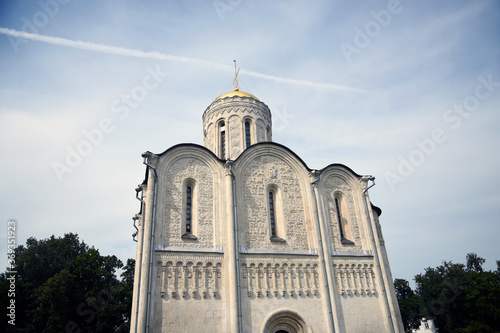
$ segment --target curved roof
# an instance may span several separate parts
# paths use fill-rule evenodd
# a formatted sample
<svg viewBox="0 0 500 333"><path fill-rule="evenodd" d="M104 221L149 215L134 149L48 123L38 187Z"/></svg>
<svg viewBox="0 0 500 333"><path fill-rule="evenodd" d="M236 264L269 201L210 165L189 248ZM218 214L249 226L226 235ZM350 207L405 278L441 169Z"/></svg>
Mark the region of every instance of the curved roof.
<svg viewBox="0 0 500 333"><path fill-rule="evenodd" d="M221 159L216 155L215 155L213 151L212 151L206 147L198 144L192 143L179 143L171 147L160 153L154 155L160 156L164 155L173 150L180 147L192 147L196 148L201 149L213 156L216 160L218 160L223 163L226 161Z"/></svg>
<svg viewBox="0 0 500 333"><path fill-rule="evenodd" d="M289 153L299 161L299 163L303 165L307 171L311 171L314 169L309 168L305 162L292 150L286 146L275 142L267 141L265 142L260 142L250 146L246 149L236 158L235 162L242 159L243 155L247 154L254 149L259 146L271 145L283 149ZM204 146L198 144L190 143L181 143L171 147L160 153L154 155L160 156L164 155L177 148L184 147L191 147L196 149L200 149L212 156L215 160L219 162L223 165L227 161L222 159L221 159L210 150ZM346 165L338 163L333 163L319 170L320 174L324 172L328 169L338 167L345 169L356 177L361 178L362 176L358 174ZM377 214L379 217L382 213L382 210L378 207L374 205L370 200L371 207ZM142 184L147 184L148 174L149 165L146 169L145 179Z"/></svg>
<svg viewBox="0 0 500 333"><path fill-rule="evenodd" d="M240 160L242 156L252 150L258 146L267 145L271 145L279 147L287 151L299 161L308 171L312 171L314 169L309 168L305 162L292 150L286 146L275 142L269 141L264 141L252 145L246 149L237 157L235 161ZM214 158L222 163L226 163L226 160L221 159L210 150L204 146L198 144L192 143L180 143L170 147L161 153L154 155L161 156L175 149L176 148L184 146L185 147L189 146L190 147L199 148L207 152L214 157ZM347 170L355 176L359 178L363 177L352 170L352 169L345 165L340 163L333 163L329 165L318 171L321 173L327 169L333 167L339 167L343 168Z"/></svg>
<svg viewBox="0 0 500 333"><path fill-rule="evenodd" d="M253 95L249 93L241 91L240 92L238 88L235 88L235 90L224 94L217 97L214 101L228 97L238 96L239 97L245 97L252 98L258 101L259 101L259 99Z"/></svg>

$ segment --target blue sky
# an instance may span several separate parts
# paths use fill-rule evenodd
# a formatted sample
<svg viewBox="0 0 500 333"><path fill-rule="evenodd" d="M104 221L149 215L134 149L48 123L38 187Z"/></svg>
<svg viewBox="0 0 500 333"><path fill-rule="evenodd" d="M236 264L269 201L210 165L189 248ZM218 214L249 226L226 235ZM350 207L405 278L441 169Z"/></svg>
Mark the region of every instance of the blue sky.
<svg viewBox="0 0 500 333"><path fill-rule="evenodd" d="M375 175L377 185L369 191L372 202L383 209L381 220L393 276L412 280L413 276L446 260L464 262L466 253L475 252L487 259L486 267L493 270L500 253L500 195L498 191L500 102L500 4L495 1L292 1L113 1L44 0L37 1L3 1L0 5L0 142L2 186L0 208L2 254L6 249L7 220L14 218L19 222L18 243L23 245L28 237L44 238L73 231L104 254L116 254L122 261L135 256L132 219L139 207L134 190L145 175L141 155L146 150L158 153L180 142L202 143L201 115L214 98L231 89L233 59L237 59L240 70L240 87L266 103L273 113L274 140L291 148L312 168L320 169L332 163L343 163L358 173ZM71 151L82 152L80 158L72 156Z"/></svg>

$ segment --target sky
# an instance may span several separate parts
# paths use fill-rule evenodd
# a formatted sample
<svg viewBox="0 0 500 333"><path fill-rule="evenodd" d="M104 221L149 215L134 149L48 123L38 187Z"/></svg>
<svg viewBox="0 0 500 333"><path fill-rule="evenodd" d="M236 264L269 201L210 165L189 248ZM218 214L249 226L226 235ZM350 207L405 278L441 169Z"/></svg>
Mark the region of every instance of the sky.
<svg viewBox="0 0 500 333"><path fill-rule="evenodd" d="M494 0L462 1L261 1L235 0L197 1L139 1L22 0L0 2L0 173L1 177L0 218L0 268L6 265L8 221L17 220L17 245L23 245L29 237L41 239L73 232L103 255L115 255L123 261L135 257L133 217L140 208L134 190L144 179L143 151L162 152L176 144L186 142L203 144L201 115L218 95L232 90L235 58L240 69L239 89L253 94L270 107L273 117L273 140L286 146L299 155L311 169L321 169L332 163L343 163L359 174L375 176L376 185L368 191L372 202L382 209L381 223L393 276L411 281L427 267L437 267L444 260L464 263L466 254L473 252L486 259L485 268L494 270L500 257L500 196L499 191L500 149L500 3Z"/></svg>

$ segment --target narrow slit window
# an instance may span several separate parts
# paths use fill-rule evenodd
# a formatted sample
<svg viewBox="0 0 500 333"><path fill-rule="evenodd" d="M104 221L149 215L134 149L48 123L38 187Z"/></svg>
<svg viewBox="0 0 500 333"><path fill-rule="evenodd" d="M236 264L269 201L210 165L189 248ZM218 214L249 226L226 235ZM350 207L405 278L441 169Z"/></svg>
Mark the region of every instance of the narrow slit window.
<svg viewBox="0 0 500 333"><path fill-rule="evenodd" d="M355 243L351 240L350 239L352 235L348 219L347 221L345 217L343 214L342 207L343 205L342 200L343 200L341 196L337 197L335 197L335 203L337 212L337 216L339 224L339 227L341 242L344 245L354 245Z"/></svg>
<svg viewBox="0 0 500 333"><path fill-rule="evenodd" d="M342 240L343 238L344 240L345 236L342 223L342 214L340 210L339 198L335 198L336 209L339 226L340 234Z"/></svg>
<svg viewBox="0 0 500 333"><path fill-rule="evenodd" d="M223 121L220 126L220 146L221 154L220 152L221 158L221 159L225 159L226 157L226 152L225 154L226 146L225 124Z"/></svg>
<svg viewBox="0 0 500 333"><path fill-rule="evenodd" d="M276 230L275 211L274 193L271 191L269 193L269 204L270 218L271 230L271 234L272 236L276 236Z"/></svg>
<svg viewBox="0 0 500 333"><path fill-rule="evenodd" d="M186 191L186 222L185 220L186 226L186 233L191 233L192 231L192 188L191 186L187 186Z"/></svg>
<svg viewBox="0 0 500 333"><path fill-rule="evenodd" d="M250 125L250 124L249 120L248 122L247 120L245 123L245 130L246 148L248 148L251 144Z"/></svg>

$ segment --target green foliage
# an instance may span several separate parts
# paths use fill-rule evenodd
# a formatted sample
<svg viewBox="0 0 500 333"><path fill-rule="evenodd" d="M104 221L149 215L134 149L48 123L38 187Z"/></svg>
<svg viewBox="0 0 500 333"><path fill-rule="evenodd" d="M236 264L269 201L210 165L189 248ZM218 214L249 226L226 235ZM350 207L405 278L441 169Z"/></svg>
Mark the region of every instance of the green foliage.
<svg viewBox="0 0 500 333"><path fill-rule="evenodd" d="M394 283L396 294L398 301L403 323L404 328L406 332L412 332L412 329L417 329L420 325L422 317L421 308L422 304L420 298L414 292L407 281L403 279L395 279Z"/></svg>
<svg viewBox="0 0 500 333"><path fill-rule="evenodd" d="M60 238L53 237L44 240L28 239L25 246L19 246L16 250L16 266L12 269L17 271L16 280L16 332L128 332L129 327L133 280L134 261L129 259L122 275L123 281L117 280L116 271L124 266L116 256L101 256L98 250L85 244L76 234L69 233ZM6 274L0 274L1 307L7 306L7 298L8 283ZM13 331L12 326L3 321L0 330L6 332Z"/></svg>
<svg viewBox="0 0 500 333"><path fill-rule="evenodd" d="M500 272L485 272L482 267L485 260L471 252L467 257L466 265L443 261L442 265L435 268L426 268L424 274L415 275L416 290L423 303L423 316L433 319L440 333L500 332Z"/></svg>

